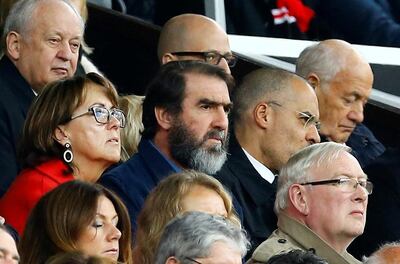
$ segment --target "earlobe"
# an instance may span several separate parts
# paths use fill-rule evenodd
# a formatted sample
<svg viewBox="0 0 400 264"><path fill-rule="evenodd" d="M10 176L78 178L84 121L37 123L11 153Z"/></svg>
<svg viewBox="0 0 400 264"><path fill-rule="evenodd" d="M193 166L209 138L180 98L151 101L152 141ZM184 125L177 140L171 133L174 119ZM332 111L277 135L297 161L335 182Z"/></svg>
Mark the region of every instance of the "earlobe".
<svg viewBox="0 0 400 264"><path fill-rule="evenodd" d="M69 139L65 130L64 126L57 126L53 134L53 138L62 145L66 145L64 144L69 143Z"/></svg>
<svg viewBox="0 0 400 264"><path fill-rule="evenodd" d="M267 127L269 119L269 115L270 111L269 106L266 104L268 103L260 103L254 108L253 115L257 125L264 129Z"/></svg>
<svg viewBox="0 0 400 264"><path fill-rule="evenodd" d="M7 52L11 58L11 59L15 61L19 59L20 55L20 47L21 35L18 33L14 31L10 31L12 32L9 32L6 38L6 48Z"/></svg>
<svg viewBox="0 0 400 264"><path fill-rule="evenodd" d="M170 129L172 125L173 119L171 115L165 108L159 107L155 107L154 112L155 112L155 116L159 125L159 126L165 130L169 130Z"/></svg>
<svg viewBox="0 0 400 264"><path fill-rule="evenodd" d="M175 56L170 53L167 53L163 55L161 60L163 65L164 64L165 64L172 61L176 61L177 60Z"/></svg>
<svg viewBox="0 0 400 264"><path fill-rule="evenodd" d="M308 215L309 214L309 210L308 201L306 193L304 186L303 186L299 184L293 184L289 189L289 198L294 207L302 214L304 215Z"/></svg>

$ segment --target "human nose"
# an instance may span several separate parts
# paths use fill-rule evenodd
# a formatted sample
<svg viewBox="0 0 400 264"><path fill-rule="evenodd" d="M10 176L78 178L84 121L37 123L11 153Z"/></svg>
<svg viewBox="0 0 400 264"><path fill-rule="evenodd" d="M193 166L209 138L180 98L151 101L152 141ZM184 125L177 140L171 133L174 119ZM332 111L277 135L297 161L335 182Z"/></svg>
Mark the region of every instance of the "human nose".
<svg viewBox="0 0 400 264"><path fill-rule="evenodd" d="M319 143L320 142L320 138L318 130L316 126L315 125L311 125L306 129L308 129L306 135L306 140L311 144Z"/></svg>
<svg viewBox="0 0 400 264"><path fill-rule="evenodd" d="M118 240L120 239L122 234L120 230L119 230L117 226L112 225L112 226L109 233L108 238L110 240Z"/></svg>
<svg viewBox="0 0 400 264"><path fill-rule="evenodd" d="M57 56L58 57L63 60L66 61L72 60L74 53L71 48L70 44L67 42L63 42L58 51Z"/></svg>
<svg viewBox="0 0 400 264"><path fill-rule="evenodd" d="M212 127L215 128L222 130L227 130L228 126L228 115L226 111L223 106L219 106L216 111L216 113L213 120Z"/></svg>
<svg viewBox="0 0 400 264"><path fill-rule="evenodd" d="M110 114L108 124L107 122L108 128L109 129L119 129L121 125L121 121L119 120L114 116Z"/></svg>
<svg viewBox="0 0 400 264"><path fill-rule="evenodd" d="M225 70L226 73L231 74L230 68L227 61L223 56L218 64L219 67Z"/></svg>
<svg viewBox="0 0 400 264"><path fill-rule="evenodd" d="M362 102L360 102L358 103L353 105L351 110L350 111L348 115L348 118L356 123L360 123L363 121L364 117L363 110L364 110L364 106Z"/></svg>
<svg viewBox="0 0 400 264"><path fill-rule="evenodd" d="M368 198L368 192L366 188L362 186L357 182L355 186L356 186L355 189L354 193L355 195L355 200L358 201L362 201L362 202L367 200Z"/></svg>

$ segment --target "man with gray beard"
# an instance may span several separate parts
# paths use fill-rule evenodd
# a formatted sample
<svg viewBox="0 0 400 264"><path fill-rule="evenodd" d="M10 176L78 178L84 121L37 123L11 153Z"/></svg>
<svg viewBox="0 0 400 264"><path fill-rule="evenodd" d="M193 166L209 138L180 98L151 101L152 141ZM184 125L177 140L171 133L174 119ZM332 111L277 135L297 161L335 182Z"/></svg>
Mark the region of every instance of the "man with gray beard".
<svg viewBox="0 0 400 264"><path fill-rule="evenodd" d="M151 190L164 178L170 174L186 169L193 169L209 174L214 174L221 168L226 159L226 152L228 137L228 120L227 116L231 108L229 92L233 85L233 78L219 67L198 61L175 61L163 65L160 71L147 89L145 99L143 103L143 114L142 118L144 129L137 153L124 163L101 176L100 183L116 192L123 200L129 211L132 225L132 233L136 228L136 219L145 199Z"/></svg>

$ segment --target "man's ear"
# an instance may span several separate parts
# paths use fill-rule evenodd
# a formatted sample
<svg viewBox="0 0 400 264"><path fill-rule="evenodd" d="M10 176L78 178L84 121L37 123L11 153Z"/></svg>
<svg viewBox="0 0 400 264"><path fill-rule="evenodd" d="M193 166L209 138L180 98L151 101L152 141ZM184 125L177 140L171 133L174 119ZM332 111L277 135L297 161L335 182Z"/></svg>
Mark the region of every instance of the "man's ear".
<svg viewBox="0 0 400 264"><path fill-rule="evenodd" d="M155 107L154 112L155 112L155 116L157 120L159 126L165 130L169 130L171 127L174 120L174 119L169 111L167 111L167 109L160 107Z"/></svg>
<svg viewBox="0 0 400 264"><path fill-rule="evenodd" d="M162 57L161 60L162 64L165 64L171 61L175 61L177 60L176 56L172 55L174 54L169 53L165 53Z"/></svg>
<svg viewBox="0 0 400 264"><path fill-rule="evenodd" d="M321 81L317 74L313 73L310 73L307 78L307 82L311 85L314 90L316 91L320 88L321 82Z"/></svg>
<svg viewBox="0 0 400 264"><path fill-rule="evenodd" d="M69 143L69 139L66 131L64 126L60 125L59 127L58 125L53 134L53 138L62 145L66 145L64 144Z"/></svg>
<svg viewBox="0 0 400 264"><path fill-rule="evenodd" d="M297 210L299 212L304 215L308 215L309 213L309 208L307 192L305 188L306 187L299 184L294 184L289 187L289 189L288 193L289 199L292 204Z"/></svg>
<svg viewBox="0 0 400 264"><path fill-rule="evenodd" d="M269 119L270 111L271 111L270 108L266 102L261 103L257 104L253 111L253 117L255 120L256 124L260 127L265 129L267 127Z"/></svg>
<svg viewBox="0 0 400 264"><path fill-rule="evenodd" d="M12 31L8 33L6 37L6 46L7 52L11 58L14 61L19 59L20 55L21 35L18 33L14 31Z"/></svg>
<svg viewBox="0 0 400 264"><path fill-rule="evenodd" d="M165 263L166 264L175 264L180 263L176 258L172 256L173 257L169 257Z"/></svg>

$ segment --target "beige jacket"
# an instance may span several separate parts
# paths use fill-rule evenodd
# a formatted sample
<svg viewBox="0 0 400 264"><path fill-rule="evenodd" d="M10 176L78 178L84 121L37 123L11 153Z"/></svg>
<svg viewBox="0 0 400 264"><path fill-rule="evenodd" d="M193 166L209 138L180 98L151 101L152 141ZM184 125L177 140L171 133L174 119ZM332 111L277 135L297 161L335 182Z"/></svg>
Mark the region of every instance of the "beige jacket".
<svg viewBox="0 0 400 264"><path fill-rule="evenodd" d="M341 255L337 252L309 228L284 214L280 214L278 224L278 228L272 233L270 237L257 247L253 254L251 259L246 263L266 263L272 256L296 249L305 250L310 250L320 257L328 261L329 264L360 264L362 263L346 252Z"/></svg>

